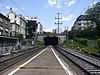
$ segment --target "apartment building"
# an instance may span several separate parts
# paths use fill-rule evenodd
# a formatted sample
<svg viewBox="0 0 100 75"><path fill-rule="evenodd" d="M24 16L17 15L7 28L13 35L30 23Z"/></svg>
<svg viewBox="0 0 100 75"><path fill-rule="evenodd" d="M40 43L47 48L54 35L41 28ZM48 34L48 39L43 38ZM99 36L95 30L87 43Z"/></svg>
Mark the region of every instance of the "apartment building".
<svg viewBox="0 0 100 75"><path fill-rule="evenodd" d="M10 11L7 15L8 18L10 19L11 27L12 36L15 36L16 32L17 33L23 34L23 38L25 38L25 34L26 26L27 23L24 17L20 14L18 14L14 13L12 9L10 9Z"/></svg>

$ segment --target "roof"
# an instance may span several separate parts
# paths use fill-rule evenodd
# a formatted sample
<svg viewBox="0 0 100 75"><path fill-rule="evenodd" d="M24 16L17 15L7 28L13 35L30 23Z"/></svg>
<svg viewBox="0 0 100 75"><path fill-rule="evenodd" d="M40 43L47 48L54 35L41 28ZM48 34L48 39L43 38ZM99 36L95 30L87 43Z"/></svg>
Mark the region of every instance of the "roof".
<svg viewBox="0 0 100 75"><path fill-rule="evenodd" d="M22 20L27 23L23 16L21 14L17 14L15 13L11 10L7 15L10 15L8 14L12 13Z"/></svg>
<svg viewBox="0 0 100 75"><path fill-rule="evenodd" d="M5 16L4 15L0 13L0 17L2 18L6 18L5 19L10 21L10 19Z"/></svg>
<svg viewBox="0 0 100 75"><path fill-rule="evenodd" d="M14 24L18 26L21 26L19 24L15 23L11 23L9 24Z"/></svg>
<svg viewBox="0 0 100 75"><path fill-rule="evenodd" d="M80 15L77 19L77 21L84 20L89 20L88 16L90 15Z"/></svg>
<svg viewBox="0 0 100 75"><path fill-rule="evenodd" d="M28 22L23 18L25 17L20 17L21 21L22 20L26 23Z"/></svg>

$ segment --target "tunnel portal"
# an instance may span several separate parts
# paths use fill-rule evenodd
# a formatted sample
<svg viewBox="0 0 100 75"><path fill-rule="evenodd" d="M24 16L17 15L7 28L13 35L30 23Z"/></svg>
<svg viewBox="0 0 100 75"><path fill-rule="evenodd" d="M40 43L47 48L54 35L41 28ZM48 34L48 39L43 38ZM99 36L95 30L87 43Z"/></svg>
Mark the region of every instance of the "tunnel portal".
<svg viewBox="0 0 100 75"><path fill-rule="evenodd" d="M52 37L46 36L48 37L44 37L44 45L47 45L45 46L50 45L58 45L58 37L54 36Z"/></svg>

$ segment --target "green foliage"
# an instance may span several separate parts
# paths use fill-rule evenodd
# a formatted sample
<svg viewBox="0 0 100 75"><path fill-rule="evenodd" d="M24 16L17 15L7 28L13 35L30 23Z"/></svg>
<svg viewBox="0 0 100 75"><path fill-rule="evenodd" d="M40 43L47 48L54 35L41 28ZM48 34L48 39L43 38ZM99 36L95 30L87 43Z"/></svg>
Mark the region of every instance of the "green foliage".
<svg viewBox="0 0 100 75"><path fill-rule="evenodd" d="M73 40L66 40L63 42L63 46L71 48L77 49L81 49L81 51L95 53L100 53L100 39L98 39L98 42L99 48L94 46L86 46L86 44L88 40L88 39L81 38L79 39L80 38L76 38ZM78 47L79 47L80 48L78 48Z"/></svg>
<svg viewBox="0 0 100 75"><path fill-rule="evenodd" d="M82 50L86 52L97 53L99 53L100 51L99 49L94 46L90 46L88 47L83 47Z"/></svg>
<svg viewBox="0 0 100 75"><path fill-rule="evenodd" d="M99 3L95 3L97 4L93 6L95 7L90 8L86 11L86 15L87 13L88 17L86 17L92 21L95 21L96 23L100 21L97 20L99 20L100 10L100 2L97 2Z"/></svg>
<svg viewBox="0 0 100 75"><path fill-rule="evenodd" d="M82 45L81 44L73 40L66 40L63 42L63 46L64 45L67 47L73 48L78 47L80 47L81 49Z"/></svg>
<svg viewBox="0 0 100 75"><path fill-rule="evenodd" d="M83 29L85 30L77 29L79 30L74 30L70 31L69 36L73 37L74 38L95 38L94 34L95 34L93 29L89 27L87 28Z"/></svg>
<svg viewBox="0 0 100 75"><path fill-rule="evenodd" d="M90 24L88 21L85 25L87 26L82 30L82 29L75 30L71 30L69 33L69 38L95 38L100 37L100 2L97 2L99 3L95 3L97 4L93 6L95 7L89 8L86 12L85 20L86 18L86 20L90 20L90 21L94 23L92 24ZM96 26L92 25L95 23L96 23Z"/></svg>
<svg viewBox="0 0 100 75"><path fill-rule="evenodd" d="M100 39L97 39L97 43L99 49L100 47Z"/></svg>
<svg viewBox="0 0 100 75"><path fill-rule="evenodd" d="M69 34L69 39L73 39L75 36L74 37L75 33L73 30L68 32Z"/></svg>
<svg viewBox="0 0 100 75"><path fill-rule="evenodd" d="M92 21L96 23L97 27L96 25L96 31L95 29L96 35L94 36L100 36L100 2L96 3L96 5L94 7L87 10L86 13L86 14L89 16L85 17Z"/></svg>
<svg viewBox="0 0 100 75"><path fill-rule="evenodd" d="M38 47L43 45L42 41L41 41L37 39L34 41L34 45L38 46Z"/></svg>
<svg viewBox="0 0 100 75"><path fill-rule="evenodd" d="M18 40L22 40L23 38L23 34L17 33L15 33L15 37L18 38L20 39Z"/></svg>
<svg viewBox="0 0 100 75"><path fill-rule="evenodd" d="M28 34L28 35L33 36L34 36L34 32L35 32L38 26L37 22L36 21L32 21L28 20L28 22L26 26L26 30Z"/></svg>
<svg viewBox="0 0 100 75"><path fill-rule="evenodd" d="M79 43L79 44L87 46L87 39L82 38L78 39L80 38L75 38L74 41Z"/></svg>

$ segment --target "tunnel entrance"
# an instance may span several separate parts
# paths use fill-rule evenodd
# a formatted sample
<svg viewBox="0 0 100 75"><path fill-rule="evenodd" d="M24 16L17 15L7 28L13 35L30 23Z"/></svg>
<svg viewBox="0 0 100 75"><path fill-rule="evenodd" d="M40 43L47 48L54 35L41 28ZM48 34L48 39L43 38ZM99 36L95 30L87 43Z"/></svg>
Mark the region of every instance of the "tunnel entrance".
<svg viewBox="0 0 100 75"><path fill-rule="evenodd" d="M52 37L46 36L48 37L44 37L44 45L47 45L45 46L50 45L58 45L58 37L54 37L56 36Z"/></svg>

